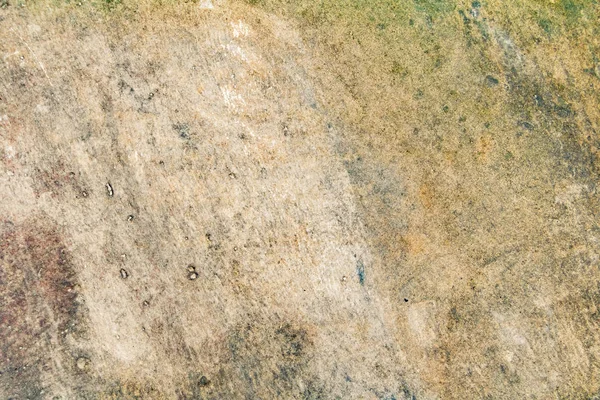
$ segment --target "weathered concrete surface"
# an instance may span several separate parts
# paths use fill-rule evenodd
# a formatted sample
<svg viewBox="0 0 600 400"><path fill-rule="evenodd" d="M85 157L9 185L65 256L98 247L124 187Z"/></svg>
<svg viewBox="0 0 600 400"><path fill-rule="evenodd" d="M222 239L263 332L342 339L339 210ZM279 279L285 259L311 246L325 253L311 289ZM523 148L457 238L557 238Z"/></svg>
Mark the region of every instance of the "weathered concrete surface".
<svg viewBox="0 0 600 400"><path fill-rule="evenodd" d="M594 399L600 391L600 210L599 201L600 11L596 1L519 2L371 1L252 1L247 3L217 0L170 4L147 2L0 2L0 398L13 399L362 399Z"/></svg>

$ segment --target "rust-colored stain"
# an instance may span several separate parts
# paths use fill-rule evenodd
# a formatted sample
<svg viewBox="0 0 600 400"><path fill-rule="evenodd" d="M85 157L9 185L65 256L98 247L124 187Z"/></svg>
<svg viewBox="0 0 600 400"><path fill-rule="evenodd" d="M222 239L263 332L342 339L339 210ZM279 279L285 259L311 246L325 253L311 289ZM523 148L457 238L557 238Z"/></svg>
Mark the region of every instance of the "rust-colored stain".
<svg viewBox="0 0 600 400"><path fill-rule="evenodd" d="M60 375L71 369L68 365L73 363L72 357L66 350L67 337L77 334L82 328L75 273L66 246L57 226L47 219L32 217L21 223L15 224L6 220L2 223L0 237L0 298L2 302L0 309L0 335L2 339L0 363L4 393L20 398L39 397L43 390L43 378L45 374Z"/></svg>

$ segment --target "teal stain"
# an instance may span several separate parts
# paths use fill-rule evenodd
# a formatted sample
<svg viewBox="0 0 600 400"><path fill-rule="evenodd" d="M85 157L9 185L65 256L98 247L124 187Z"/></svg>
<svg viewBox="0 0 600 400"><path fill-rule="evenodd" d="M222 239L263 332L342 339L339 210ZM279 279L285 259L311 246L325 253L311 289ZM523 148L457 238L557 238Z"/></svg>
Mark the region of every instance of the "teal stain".
<svg viewBox="0 0 600 400"><path fill-rule="evenodd" d="M454 2L446 0L414 0L415 8L419 11L424 12L433 17L435 17L452 12L455 8Z"/></svg>
<svg viewBox="0 0 600 400"><path fill-rule="evenodd" d="M552 23L550 20L543 18L539 20L538 21L538 25L543 29L545 33L549 35L551 34L553 30Z"/></svg>
<svg viewBox="0 0 600 400"><path fill-rule="evenodd" d="M572 19L578 19L580 15L583 8L582 4L573 0L561 0L561 5L567 18Z"/></svg>
<svg viewBox="0 0 600 400"><path fill-rule="evenodd" d="M357 263L356 269L359 280L360 285L364 285L365 277L365 268L363 263L362 260L358 260Z"/></svg>

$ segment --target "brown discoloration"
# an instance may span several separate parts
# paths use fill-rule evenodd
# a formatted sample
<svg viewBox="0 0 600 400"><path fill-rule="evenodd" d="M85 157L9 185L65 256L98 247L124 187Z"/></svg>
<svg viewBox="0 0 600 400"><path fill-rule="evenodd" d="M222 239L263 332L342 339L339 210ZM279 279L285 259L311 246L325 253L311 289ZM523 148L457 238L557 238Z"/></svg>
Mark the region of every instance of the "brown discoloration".
<svg viewBox="0 0 600 400"><path fill-rule="evenodd" d="M475 151L476 149L476 156L479 161L485 162L488 158L490 153L493 149L493 139L488 135L483 135L477 139L476 146Z"/></svg>
<svg viewBox="0 0 600 400"><path fill-rule="evenodd" d="M2 340L0 359L0 395L21 398L41 398L45 386L44 375L49 374L59 381L65 371L57 365L71 363L65 340L69 336L76 335L83 329L78 300L76 277L67 249L58 227L46 218L33 218L17 224L5 220L0 228L0 300L0 336Z"/></svg>
<svg viewBox="0 0 600 400"><path fill-rule="evenodd" d="M36 168L32 176L34 177L33 186L34 193L38 197L45 193L49 193L53 198L62 197L86 197L90 195L90 190L81 185L81 175L68 169L61 160L56 163L46 166Z"/></svg>
<svg viewBox="0 0 600 400"><path fill-rule="evenodd" d="M431 185L432 184L424 183L420 186L419 191L419 198L422 204L425 209L429 209L432 207L432 203L434 199L435 198L433 189Z"/></svg>
<svg viewBox="0 0 600 400"><path fill-rule="evenodd" d="M90 398L97 398L100 400L132 400L155 399L166 399L171 397L166 395L156 384L150 381L139 381L123 379L121 380L109 383L102 383L95 391L88 394ZM194 399L202 398L200 397L195 397Z"/></svg>
<svg viewBox="0 0 600 400"><path fill-rule="evenodd" d="M406 250L408 254L412 256L417 255L422 253L426 250L427 246L427 239L424 235L414 234L409 233L409 234L403 236L403 241L406 245Z"/></svg>
<svg viewBox="0 0 600 400"><path fill-rule="evenodd" d="M222 376L217 375L213 381L214 388L207 388L219 397L242 398L301 398L310 388L298 383L311 378L311 362L314 355L314 332L304 324L288 321L257 316L238 326L229 332L222 348L224 353L220 367Z"/></svg>

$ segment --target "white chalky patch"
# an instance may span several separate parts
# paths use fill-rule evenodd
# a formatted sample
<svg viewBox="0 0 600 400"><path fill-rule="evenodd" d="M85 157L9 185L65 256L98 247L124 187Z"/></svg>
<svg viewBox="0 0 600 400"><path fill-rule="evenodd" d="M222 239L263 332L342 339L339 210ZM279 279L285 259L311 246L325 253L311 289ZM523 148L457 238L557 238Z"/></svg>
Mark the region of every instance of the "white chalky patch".
<svg viewBox="0 0 600 400"><path fill-rule="evenodd" d="M201 9L214 9L214 6L211 0L204 0L200 2L199 7Z"/></svg>
<svg viewBox="0 0 600 400"><path fill-rule="evenodd" d="M233 30L233 35L236 39L237 38L241 36L245 37L249 35L249 26L240 20L239 19L237 23L233 22L231 23Z"/></svg>

